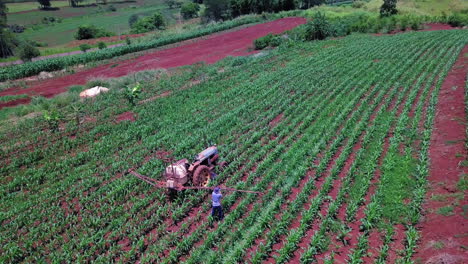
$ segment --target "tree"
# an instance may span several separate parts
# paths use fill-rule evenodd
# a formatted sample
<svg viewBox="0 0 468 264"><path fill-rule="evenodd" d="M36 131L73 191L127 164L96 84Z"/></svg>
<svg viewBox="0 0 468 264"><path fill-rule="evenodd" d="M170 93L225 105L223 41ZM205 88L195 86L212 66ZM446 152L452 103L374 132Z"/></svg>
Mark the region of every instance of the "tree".
<svg viewBox="0 0 468 264"><path fill-rule="evenodd" d="M91 49L91 46L88 44L83 44L79 45L80 50L85 53L87 50Z"/></svg>
<svg viewBox="0 0 468 264"><path fill-rule="evenodd" d="M191 2L185 2L182 6L180 11L182 16L184 19L188 19L193 18L198 16L198 12L200 11L200 7L199 4Z"/></svg>
<svg viewBox="0 0 468 264"><path fill-rule="evenodd" d="M138 18L138 14L133 14L129 17L128 22L130 27L131 27L137 22L139 17Z"/></svg>
<svg viewBox="0 0 468 264"><path fill-rule="evenodd" d="M161 13L158 12L154 14L154 15L140 19L135 23L133 24L132 29L132 33L143 33L156 30L157 29L161 30L164 29L166 24L163 17Z"/></svg>
<svg viewBox="0 0 468 264"><path fill-rule="evenodd" d="M204 16L207 20L216 20L214 21L230 19L231 15L230 4L229 0L204 0L204 3L206 7L205 11Z"/></svg>
<svg viewBox="0 0 468 264"><path fill-rule="evenodd" d="M51 5L50 0L37 0L41 7L41 9L46 9L51 7Z"/></svg>
<svg viewBox="0 0 468 264"><path fill-rule="evenodd" d="M17 49L16 55L22 60L26 62L31 61L33 57L34 58L40 56L40 51L35 47L29 43L25 42L23 42Z"/></svg>
<svg viewBox="0 0 468 264"><path fill-rule="evenodd" d="M110 36L115 35L114 33L106 31L106 30L99 28L98 28L93 25L83 25L79 26L78 30L75 34L75 39L79 40L86 39L90 39L102 37L106 37Z"/></svg>
<svg viewBox="0 0 468 264"><path fill-rule="evenodd" d="M3 1L4 0L0 0L0 57L3 58L8 57L13 55L13 51L17 43L15 42L17 42L13 34L8 30L7 21L7 8Z"/></svg>
<svg viewBox="0 0 468 264"><path fill-rule="evenodd" d="M380 16L383 17L391 16L397 14L398 12L396 8L396 6L397 0L384 0L384 2L380 9Z"/></svg>

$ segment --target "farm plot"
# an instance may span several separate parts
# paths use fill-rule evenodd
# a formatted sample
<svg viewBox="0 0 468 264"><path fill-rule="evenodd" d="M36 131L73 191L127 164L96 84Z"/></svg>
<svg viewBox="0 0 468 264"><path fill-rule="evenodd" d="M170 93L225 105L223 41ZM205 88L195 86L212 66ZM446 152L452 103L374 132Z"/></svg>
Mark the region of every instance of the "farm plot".
<svg viewBox="0 0 468 264"><path fill-rule="evenodd" d="M191 66L185 73L164 76L144 84L143 103L131 108L118 92L111 92L95 101L85 101L81 114L86 121L78 127L73 120L61 122L59 132L51 133L43 120L38 119L2 130L0 181L1 260L9 262L65 261L76 262L95 261L100 262L125 261L147 263L302 263L319 262L380 263L411 260L416 248L417 232L414 226L419 220L429 166L427 157L438 94L442 81L468 40L465 30L418 32L381 37L356 35L337 40L285 45L261 58L231 58L210 66ZM202 191L187 191L169 202L163 190L153 188L125 173L130 167L147 176L159 178L164 165L160 158L168 153L176 158L191 157L203 148L206 139L218 144L222 158L230 163L216 180L216 184L265 192L262 196L227 192L223 200L226 216L223 222L211 222L208 216L210 211L209 193ZM129 111L135 112L136 121L115 122L116 116ZM61 111L73 114L71 106ZM159 99L147 100L159 94Z"/></svg>

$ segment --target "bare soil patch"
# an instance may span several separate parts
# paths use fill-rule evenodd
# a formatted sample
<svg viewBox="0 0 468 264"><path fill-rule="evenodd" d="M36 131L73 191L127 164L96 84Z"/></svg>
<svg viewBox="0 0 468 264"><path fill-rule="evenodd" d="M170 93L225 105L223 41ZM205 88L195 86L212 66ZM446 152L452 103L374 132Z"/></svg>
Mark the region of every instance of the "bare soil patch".
<svg viewBox="0 0 468 264"><path fill-rule="evenodd" d="M466 244L466 238L463 234L468 234L468 222L463 216L462 206L468 204L466 194L462 200L457 202L450 194L458 191L456 185L461 175L468 172L468 168L461 165L467 158L467 150L464 144L466 140L466 122L459 122L466 119L464 95L465 80L468 70L468 57L464 55L468 52L468 44L462 51L442 85L439 96L429 152L431 162L429 176L429 188L424 206L424 217L418 227L421 232L419 249L414 259L423 263L433 263L442 257L446 260L442 263L451 263L447 259L458 260L452 263L468 263L467 249L461 246ZM444 207L453 208L451 214L442 214L439 210ZM435 243L449 240L453 243L444 243L441 247L430 246ZM443 195L446 199L438 200L431 197Z"/></svg>

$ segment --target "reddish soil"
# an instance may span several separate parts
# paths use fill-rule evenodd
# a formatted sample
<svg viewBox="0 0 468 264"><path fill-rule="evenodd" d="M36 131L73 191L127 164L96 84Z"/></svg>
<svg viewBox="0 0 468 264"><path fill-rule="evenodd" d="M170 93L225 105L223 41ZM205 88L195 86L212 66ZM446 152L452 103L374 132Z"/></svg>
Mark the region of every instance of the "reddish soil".
<svg viewBox="0 0 468 264"><path fill-rule="evenodd" d="M0 92L0 96L20 94L39 95L49 98L66 91L66 88L72 85L84 85L89 79L96 78L111 78L124 76L134 72L159 68L170 68L193 64L199 62L204 62L210 64L214 63L228 56L243 56L253 54L257 52L247 50L251 47L254 40L270 33L277 34L293 28L306 22L306 18L294 17L275 20L271 22L260 24L234 31L207 37L198 41L177 47L153 52L134 59L127 60L120 63L115 67L110 67L114 64L107 64L94 68L85 70L71 75L53 78L38 82L30 87L25 89L21 89L14 87ZM17 104L15 100L8 105L11 106L26 102L23 100Z"/></svg>
<svg viewBox="0 0 468 264"><path fill-rule="evenodd" d="M116 117L117 124L123 121L128 121L133 122L137 119L135 118L136 114L132 112L124 112Z"/></svg>
<svg viewBox="0 0 468 264"><path fill-rule="evenodd" d="M415 261L425 263L468 263L468 253L466 249L468 232L468 222L462 208L468 204L466 193L457 188L457 182L462 174L468 173L467 167L461 166L461 162L467 159L467 150L465 146L466 136L465 132L466 126L466 118L464 96L465 79L468 71L468 57L464 55L468 52L468 46L465 47L443 83L440 91L429 152L430 158L429 188L424 206L424 216L418 228L421 232L421 237L419 242L418 251L415 255ZM453 211L452 215L445 216L437 213L438 208L452 205ZM458 193L465 196L457 201L453 196ZM445 198L436 200L432 199L433 195L438 195Z"/></svg>
<svg viewBox="0 0 468 264"><path fill-rule="evenodd" d="M270 120L269 126L273 128L274 127L280 122L283 117L284 114L282 113L278 115L271 121Z"/></svg>
<svg viewBox="0 0 468 264"><path fill-rule="evenodd" d="M136 38L141 37L146 35L144 34L132 34L128 35L124 35L108 37L104 37L92 39L80 40L72 41L65 46L70 47L76 47L83 44L87 44L94 45L98 43L99 42L114 42L124 40L128 37L129 38Z"/></svg>

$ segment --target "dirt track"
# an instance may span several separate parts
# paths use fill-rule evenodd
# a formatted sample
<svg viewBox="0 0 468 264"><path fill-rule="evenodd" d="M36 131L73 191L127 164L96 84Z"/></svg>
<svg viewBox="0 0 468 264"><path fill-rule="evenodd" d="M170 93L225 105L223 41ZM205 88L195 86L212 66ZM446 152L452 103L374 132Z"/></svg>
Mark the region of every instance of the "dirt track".
<svg viewBox="0 0 468 264"><path fill-rule="evenodd" d="M216 35L191 43L177 47L153 52L134 59L121 62L118 66L111 68L112 64L108 64L76 73L71 75L50 79L38 82L25 89L13 88L0 92L0 96L20 94L35 95L40 95L46 97L52 97L58 94L66 91L66 88L72 85L81 85L93 78L108 78L125 76L133 72L159 68L170 68L193 64L197 62L214 63L228 56L242 56L256 53L248 50L254 40L270 33L277 34L293 28L306 22L306 18L293 17L280 19L270 22L252 26L235 31ZM12 106L24 103L28 103L30 99L22 99L4 104L0 104L0 108L8 106Z"/></svg>

